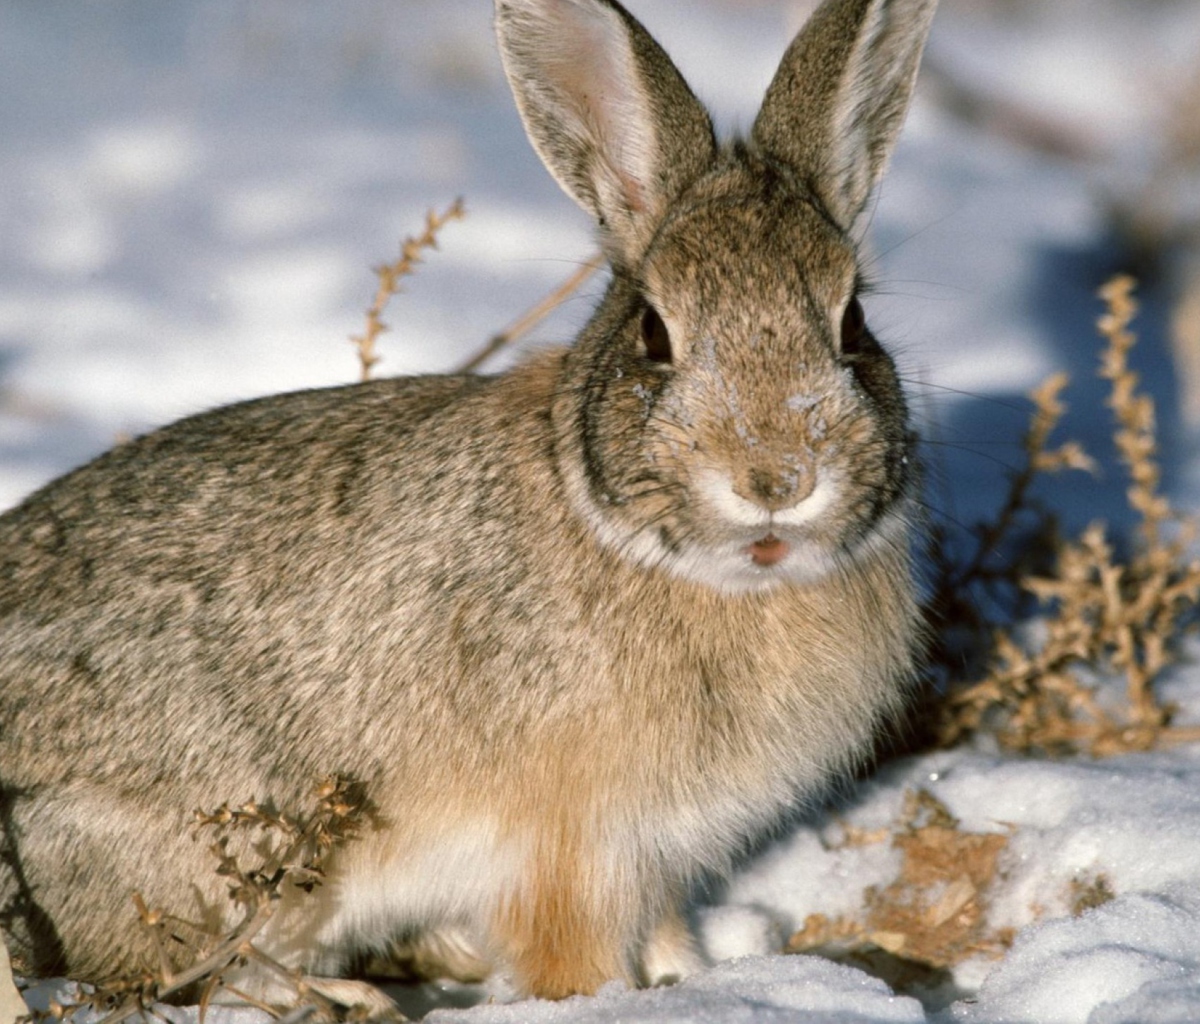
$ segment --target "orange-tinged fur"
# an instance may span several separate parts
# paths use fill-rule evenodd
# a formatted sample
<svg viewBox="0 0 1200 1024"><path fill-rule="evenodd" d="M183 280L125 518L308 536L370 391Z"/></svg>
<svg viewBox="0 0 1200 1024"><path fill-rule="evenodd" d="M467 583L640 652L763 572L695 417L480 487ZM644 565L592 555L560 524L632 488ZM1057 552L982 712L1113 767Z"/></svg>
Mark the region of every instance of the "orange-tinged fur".
<svg viewBox="0 0 1200 1024"><path fill-rule="evenodd" d="M847 771L903 700L921 635L908 558L914 482L906 408L893 363L861 322L853 225L898 133L933 0L829 0L789 51L747 142L718 148L708 118L657 43L613 0L496 0L502 56L531 138L553 173L598 221L613 273L607 294L573 346L544 350L498 378L427 376L266 398L194 417L127 443L40 491L0 520L0 928L29 971L97 978L155 963L154 947L136 925L128 894L216 930L233 916L204 844L189 838L190 811L248 799L296 809L319 778L338 771L361 782L376 809L369 828L331 856L326 882L311 895L288 891L259 942L285 964L333 974L370 951L475 976L491 961L524 993L554 998L593 991L608 980L657 984L702 964L686 924L687 894ZM338 999L371 999L352 984L325 980ZM272 985L236 979L270 1000ZM588 61L567 60L588 39Z"/></svg>

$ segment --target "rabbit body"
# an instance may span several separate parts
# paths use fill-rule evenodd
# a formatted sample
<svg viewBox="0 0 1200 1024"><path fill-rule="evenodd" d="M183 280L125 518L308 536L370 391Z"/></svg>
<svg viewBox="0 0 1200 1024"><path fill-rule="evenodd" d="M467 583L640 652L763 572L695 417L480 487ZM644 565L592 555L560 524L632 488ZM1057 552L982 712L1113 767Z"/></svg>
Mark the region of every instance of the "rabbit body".
<svg viewBox="0 0 1200 1024"><path fill-rule="evenodd" d="M0 521L0 926L26 969L94 979L153 960L128 894L187 918L219 922L230 910L210 855L186 827L193 809L248 799L302 806L317 779L336 771L360 780L378 812L372 827L336 851L324 886L288 896L261 941L281 961L328 973L404 934L463 934L526 993L552 997L594 990L605 981L652 982L687 973L701 962L681 915L687 891L850 765L903 698L920 630L908 559L912 478L905 407L892 363L858 320L856 254L849 227L879 174L905 103L870 134L854 173L806 170L802 148L786 152L797 81L841 76L862 96L866 27L886 43L886 18L921 22L887 56L898 82L873 88L906 101L931 3L830 0L792 47L748 143L716 148L706 116L646 32L612 0L498 0L502 53L530 134L551 169L600 222L614 273L605 298L574 346L542 350L500 377L428 376L270 397L199 415L123 445L45 488ZM833 119L847 89L808 87L809 121ZM594 101L598 76L625 113L573 109ZM548 46L582 38L589 44L584 68ZM830 59L831 40L861 43ZM632 126L653 138L611 138Z"/></svg>

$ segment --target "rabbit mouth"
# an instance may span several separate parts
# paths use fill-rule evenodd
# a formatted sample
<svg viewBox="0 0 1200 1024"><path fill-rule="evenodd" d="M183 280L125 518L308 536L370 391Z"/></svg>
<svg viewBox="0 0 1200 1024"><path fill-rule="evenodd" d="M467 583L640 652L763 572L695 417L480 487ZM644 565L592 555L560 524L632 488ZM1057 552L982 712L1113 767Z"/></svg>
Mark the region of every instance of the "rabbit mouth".
<svg viewBox="0 0 1200 1024"><path fill-rule="evenodd" d="M746 549L752 562L757 566L767 568L775 566L782 562L791 551L791 544L779 538L772 532L768 532L765 536L749 545Z"/></svg>

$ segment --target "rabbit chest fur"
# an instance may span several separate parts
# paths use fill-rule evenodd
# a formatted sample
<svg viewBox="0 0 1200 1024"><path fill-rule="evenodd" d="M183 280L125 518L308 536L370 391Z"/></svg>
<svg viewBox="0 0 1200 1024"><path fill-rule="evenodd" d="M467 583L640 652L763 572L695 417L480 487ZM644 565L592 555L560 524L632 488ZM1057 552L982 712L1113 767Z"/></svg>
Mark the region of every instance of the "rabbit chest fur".
<svg viewBox="0 0 1200 1024"><path fill-rule="evenodd" d="M683 975L701 964L681 914L687 892L852 763L905 694L920 629L909 569L910 435L895 369L862 322L852 228L900 125L932 3L828 0L790 49L748 142L717 148L704 112L644 29L613 0L497 0L498 28L507 70L533 142L559 180L598 219L614 276L596 314L572 347L543 350L502 376L411 378L268 398L201 415L125 444L46 488L0 519L0 922L12 949L32 970L98 978L147 959L128 898L132 890L186 918L220 913L223 886L185 826L192 809L251 798L294 807L321 777L337 771L361 781L378 812L374 825L336 854L326 885L288 903L262 941L283 961L327 973L402 936L461 934L523 992L550 997Z"/></svg>

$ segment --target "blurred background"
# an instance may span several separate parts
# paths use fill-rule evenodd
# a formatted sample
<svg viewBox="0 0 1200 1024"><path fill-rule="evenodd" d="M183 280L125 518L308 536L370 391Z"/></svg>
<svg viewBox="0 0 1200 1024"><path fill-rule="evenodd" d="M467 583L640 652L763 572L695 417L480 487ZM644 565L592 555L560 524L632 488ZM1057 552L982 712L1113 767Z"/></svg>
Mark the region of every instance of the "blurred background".
<svg viewBox="0 0 1200 1024"><path fill-rule="evenodd" d="M396 257L402 237L420 230L425 212L463 195L469 216L444 228L441 246L388 310L378 375L454 367L593 254L590 225L540 166L524 138L493 47L488 0L212 0L170 5L157 0L7 0L0 8L0 492L0 509L123 437L206 407L270 392L354 381L359 367L349 336L359 331L376 286L372 267ZM1117 268L1138 273L1144 306L1136 361L1158 403L1171 497L1194 506L1200 486L1194 443L1200 410L1200 7L1195 0L942 0L910 122L865 230L870 321L901 362L927 448L930 506L964 525L993 505L1028 418L1024 393L1056 369L1071 373L1069 433L1107 455L1108 418L1096 373L1095 290ZM661 41L727 133L748 127L781 53L813 4L796 0L629 0L628 5ZM1120 477L1063 479L1058 497L1074 520L1123 516ZM537 330L530 344L569 338L585 320L604 283L594 278Z"/></svg>

